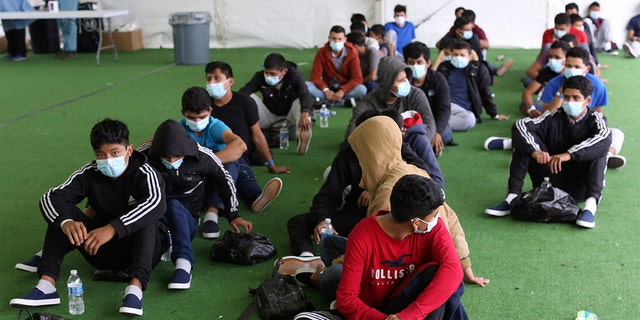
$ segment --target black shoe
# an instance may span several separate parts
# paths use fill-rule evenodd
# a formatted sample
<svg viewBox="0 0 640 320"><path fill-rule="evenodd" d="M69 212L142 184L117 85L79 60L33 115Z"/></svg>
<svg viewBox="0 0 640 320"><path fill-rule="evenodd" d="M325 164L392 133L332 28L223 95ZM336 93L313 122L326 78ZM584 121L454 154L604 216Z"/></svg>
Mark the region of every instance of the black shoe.
<svg viewBox="0 0 640 320"><path fill-rule="evenodd" d="M93 279L96 281L101 281L122 282L129 282L130 278L129 274L123 270L114 270L105 269L101 270L95 270L93 274Z"/></svg>

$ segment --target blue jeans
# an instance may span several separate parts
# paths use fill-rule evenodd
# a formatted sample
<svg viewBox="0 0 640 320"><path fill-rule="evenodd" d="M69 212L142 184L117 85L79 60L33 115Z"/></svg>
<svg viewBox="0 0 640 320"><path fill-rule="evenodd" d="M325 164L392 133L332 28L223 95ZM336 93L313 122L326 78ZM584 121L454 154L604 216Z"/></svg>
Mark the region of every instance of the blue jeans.
<svg viewBox="0 0 640 320"><path fill-rule="evenodd" d="M78 30L76 22L76 19L58 19L58 25L60 30L62 34L63 42L63 51L77 51L77 38ZM59 11L77 11L78 5L79 0L59 0Z"/></svg>
<svg viewBox="0 0 640 320"><path fill-rule="evenodd" d="M261 187L258 185L253 172L249 164L244 157L241 157L236 161L224 164L225 169L228 171L235 183L237 195L238 198L243 199L250 207L262 191ZM209 188L206 190L207 206L210 207L214 207L220 209L225 209L224 204L218 192Z"/></svg>
<svg viewBox="0 0 640 320"><path fill-rule="evenodd" d="M169 228L171 232L173 247L171 255L171 258L174 263L179 258L187 259L193 267L194 261L193 252L191 242L194 239L198 229L198 221L178 199L167 200L167 209L165 213Z"/></svg>
<svg viewBox="0 0 640 320"><path fill-rule="evenodd" d="M335 103L335 105L344 105L344 102L352 98L359 99L364 96L367 92L367 88L363 85L357 85L350 91L345 93L345 94L340 102ZM324 92L320 89L313 83L307 80L306 84L308 89L312 96L321 100L326 99Z"/></svg>
<svg viewBox="0 0 640 320"><path fill-rule="evenodd" d="M451 128L447 125L441 134L441 138L444 144L446 145L452 142L453 140L453 133Z"/></svg>
<svg viewBox="0 0 640 320"><path fill-rule="evenodd" d="M332 261L345 253L347 238L345 237L335 235L326 237L321 240L319 248L321 259L327 268L320 274L319 287L323 295L328 301L332 301L336 299L336 294L343 267L341 264L336 265L332 265Z"/></svg>

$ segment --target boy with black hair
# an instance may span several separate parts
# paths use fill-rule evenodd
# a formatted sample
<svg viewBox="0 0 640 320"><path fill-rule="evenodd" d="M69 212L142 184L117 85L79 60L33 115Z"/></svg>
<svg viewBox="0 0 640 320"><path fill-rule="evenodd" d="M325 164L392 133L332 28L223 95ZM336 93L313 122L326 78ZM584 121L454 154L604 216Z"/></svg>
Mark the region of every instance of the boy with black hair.
<svg viewBox="0 0 640 320"><path fill-rule="evenodd" d="M61 262L68 253L77 248L89 263L98 269L125 270L129 278L129 284L124 291L124 298L119 313L142 316L142 292L147 286L152 268L159 262L161 256L168 246L168 237L161 219L166 209L163 178L147 162L146 156L135 150L129 142L129 130L125 124L117 120L105 119L95 124L91 131L90 140L96 158L75 172L62 184L47 191L40 200L40 209L48 226L45 236L41 260L38 266L39 283L28 295L10 300L12 306L20 308L60 304L60 299L54 284L60 275ZM83 212L76 206L86 199L90 209Z"/></svg>
<svg viewBox="0 0 640 320"><path fill-rule="evenodd" d="M492 81L491 75L485 64L480 61L471 61L471 47L467 42L459 41L453 45L452 58L450 61L445 61L438 66L438 71L442 73L448 81L451 94L451 116L449 122L451 129L455 131L466 131L471 129L478 123L482 122L481 117L483 105L491 119L496 120L508 120L507 116L497 113L496 107L493 101L490 88Z"/></svg>
<svg viewBox="0 0 640 320"><path fill-rule="evenodd" d="M569 15L571 20L572 26L579 30L583 31L587 35L588 43L588 49L596 64L598 64L597 53L593 40L592 35L591 29L589 24L582 23L582 29L578 25L574 26L574 20L579 21L573 16L576 15L582 20L580 16L579 8L577 4L573 2L565 5L565 13Z"/></svg>
<svg viewBox="0 0 640 320"><path fill-rule="evenodd" d="M630 19L630 20L626 27L627 31L627 35L626 40L623 45L623 50L625 51L627 58L637 58L640 54L640 15L637 15Z"/></svg>
<svg viewBox="0 0 640 320"><path fill-rule="evenodd" d="M561 109L553 112L544 112L541 117L520 119L512 126L512 134L514 149L509 166L508 193L505 201L496 206L486 209L484 213L495 216L510 215L510 203L522 191L525 175L529 174L533 186L539 186L545 177L549 177L552 185L560 188L567 192L578 202L585 201L584 208L576 221L577 225L586 228L594 228L597 205L601 198L607 159L607 153L612 140L611 133L603 114L588 106L591 102L594 89L591 81L584 77L575 76L565 80L561 90L564 97Z"/></svg>
<svg viewBox="0 0 640 320"><path fill-rule="evenodd" d="M285 59L281 54L271 53L264 59L264 69L255 73L254 76L238 91L251 96L256 103L259 115L260 129L267 129L279 121L286 120L289 125L290 138L298 139L298 154L303 155L307 153L312 135L312 124L310 117L313 112L313 100L305 83L304 76L297 68L296 64ZM262 99L254 93L261 91Z"/></svg>
<svg viewBox="0 0 640 320"><path fill-rule="evenodd" d="M581 46L588 50L588 39L586 34L582 31L572 27L570 17L567 13L560 13L555 16L554 21L555 27L548 29L544 32L542 37L541 52L550 46L554 41L558 40L567 34L571 34L575 36L578 42L579 46Z"/></svg>
<svg viewBox="0 0 640 320"><path fill-rule="evenodd" d="M388 56L394 57L395 50L393 46L387 41L386 42L384 26L380 24L374 24L369 30L369 36L374 39L378 41L380 52L381 57Z"/></svg>
<svg viewBox="0 0 640 320"><path fill-rule="evenodd" d="M182 98L182 113L184 117L180 122L188 135L201 145L213 151L221 161L235 182L238 194L251 208L253 212L260 213L276 198L282 187L282 181L278 178L274 178L268 181L263 191L257 183L252 170L243 154L246 149L246 142L232 131L222 119L212 116L213 112L210 93L200 87L192 87L185 91ZM220 234L218 222L218 213L222 210L229 210L216 190L206 190L208 209L203 219L203 238L217 238ZM240 225L229 220L232 227L237 231ZM247 97L247 101L253 101Z"/></svg>
<svg viewBox="0 0 640 320"><path fill-rule="evenodd" d="M463 15L459 18L456 19L451 29L443 38L438 41L437 45L438 49L442 50L443 42L447 39L454 39L458 41L463 41L469 44L471 48L476 54L480 61L484 61L485 59L482 50L479 38L473 31L474 24L469 17Z"/></svg>
<svg viewBox="0 0 640 320"><path fill-rule="evenodd" d="M436 127L436 133L431 141L432 147L436 155L440 155L444 149L444 145L453 143L453 136L452 131L448 124L451 113L451 100L449 86L445 77L441 74L431 69L430 50L424 43L416 41L411 43L404 47L404 61L412 69L412 84L422 90L428 98L434 118Z"/></svg>
<svg viewBox="0 0 640 320"><path fill-rule="evenodd" d="M352 32L347 35L347 42L351 43L356 49L358 53L360 62L360 67L362 74L364 87L366 87L368 92L378 88L377 77L378 64L381 58L379 50L366 46L365 38L362 33Z"/></svg>
<svg viewBox="0 0 640 320"><path fill-rule="evenodd" d="M385 29L385 37L393 46L398 54L402 55L404 47L415 39L415 27L413 23L406 20L407 16L407 7L403 5L396 5L394 8L394 22L388 22L384 25Z"/></svg>
<svg viewBox="0 0 640 320"><path fill-rule="evenodd" d="M360 33L364 36L366 46L369 48L372 48L376 50L380 50L380 46L377 40L368 36L368 31L369 29L366 20L361 21L359 20L354 20L352 15L352 22L350 26L350 31L351 33L355 32ZM363 17L362 19L364 19L364 15Z"/></svg>
<svg viewBox="0 0 640 320"><path fill-rule="evenodd" d="M612 40L613 38L613 32L611 26L610 21L601 17L600 12L600 4L597 2L592 2L588 8L588 16L584 18L584 23L589 25L589 28L595 49L614 56L618 55L617 46Z"/></svg>

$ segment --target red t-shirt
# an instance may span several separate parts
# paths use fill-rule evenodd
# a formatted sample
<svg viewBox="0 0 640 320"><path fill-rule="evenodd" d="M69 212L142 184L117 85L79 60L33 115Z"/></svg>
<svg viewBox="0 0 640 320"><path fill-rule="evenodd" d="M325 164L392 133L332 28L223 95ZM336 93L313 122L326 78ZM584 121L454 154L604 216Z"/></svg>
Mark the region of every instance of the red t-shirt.
<svg viewBox="0 0 640 320"><path fill-rule="evenodd" d="M569 31L569 34L571 34L575 36L579 44L588 44L588 39L586 33L578 29L571 27ZM555 35L554 32L554 28L552 28L545 31L542 38L542 47L546 44L552 44L554 41L559 40Z"/></svg>

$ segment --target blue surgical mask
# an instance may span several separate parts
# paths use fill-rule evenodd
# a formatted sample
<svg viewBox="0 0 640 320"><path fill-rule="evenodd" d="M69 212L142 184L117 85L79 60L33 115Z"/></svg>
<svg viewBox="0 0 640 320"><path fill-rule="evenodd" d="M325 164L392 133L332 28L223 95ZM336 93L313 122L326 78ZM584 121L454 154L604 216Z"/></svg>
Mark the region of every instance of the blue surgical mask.
<svg viewBox="0 0 640 320"><path fill-rule="evenodd" d="M413 78L416 79L421 79L426 73L426 65L418 64L416 65L411 65L410 67L412 71Z"/></svg>
<svg viewBox="0 0 640 320"><path fill-rule="evenodd" d="M463 39L468 40L472 38L473 34L473 32L471 31L464 31L462 35Z"/></svg>
<svg viewBox="0 0 640 320"><path fill-rule="evenodd" d="M446 56L443 56L444 61L450 61L452 60L452 56L448 55L444 55Z"/></svg>
<svg viewBox="0 0 640 320"><path fill-rule="evenodd" d="M458 56L452 57L451 62L451 63L455 68L462 69L466 68L469 63L469 59L464 57Z"/></svg>
<svg viewBox="0 0 640 320"><path fill-rule="evenodd" d="M594 20L600 19L599 18L600 16L599 11L590 11L589 13L589 17Z"/></svg>
<svg viewBox="0 0 640 320"><path fill-rule="evenodd" d="M419 220L427 224L427 228L424 230L420 230L416 228L413 232L419 234L423 234L431 232L433 228L437 225L439 218L439 211L431 222L427 222L419 218L413 218Z"/></svg>
<svg viewBox="0 0 640 320"><path fill-rule="evenodd" d="M170 170L171 169L173 169L178 170L178 169L181 165L183 163L184 157L179 159L174 162L170 162L164 159L161 159L162 162L165 167Z"/></svg>
<svg viewBox="0 0 640 320"><path fill-rule="evenodd" d="M106 176L113 178L119 177L125 170L128 164L125 161L125 156L120 157L112 158L96 160L97 168L100 172Z"/></svg>
<svg viewBox="0 0 640 320"><path fill-rule="evenodd" d="M566 36L567 32L563 30L554 29L554 35L558 38L562 38L565 34Z"/></svg>
<svg viewBox="0 0 640 320"><path fill-rule="evenodd" d="M208 117L204 119L196 122L196 121L185 119L187 125L192 131L196 132L200 132L204 130L207 126L209 123L209 117Z"/></svg>
<svg viewBox="0 0 640 320"><path fill-rule="evenodd" d="M583 76L584 74L583 75L584 70L579 68L565 68L564 73L565 77L568 78L575 76Z"/></svg>
<svg viewBox="0 0 640 320"><path fill-rule="evenodd" d="M571 102L563 101L562 103L562 107L566 114L572 117L576 117L582 112L584 108L583 103L585 102Z"/></svg>
<svg viewBox="0 0 640 320"><path fill-rule="evenodd" d="M226 79L225 81L217 83L213 83L207 84L207 91L211 97L215 99L219 99L223 97L227 92L227 91L224 87L225 82L226 84Z"/></svg>
<svg viewBox="0 0 640 320"><path fill-rule="evenodd" d="M278 84L280 81L280 77L278 76L268 76L265 74L264 73L264 78L266 83L270 86L274 86Z"/></svg>
<svg viewBox="0 0 640 320"><path fill-rule="evenodd" d="M337 52L341 51L344 47L344 42L334 42L330 41L329 43L330 47L333 51Z"/></svg>
<svg viewBox="0 0 640 320"><path fill-rule="evenodd" d="M549 59L548 62L547 66L554 72L556 73L560 73L564 67L562 64L562 60L560 59Z"/></svg>
<svg viewBox="0 0 640 320"><path fill-rule="evenodd" d="M408 80L402 83L403 84L398 85L398 91L393 93L399 97L405 97L410 93L411 85L410 85Z"/></svg>

